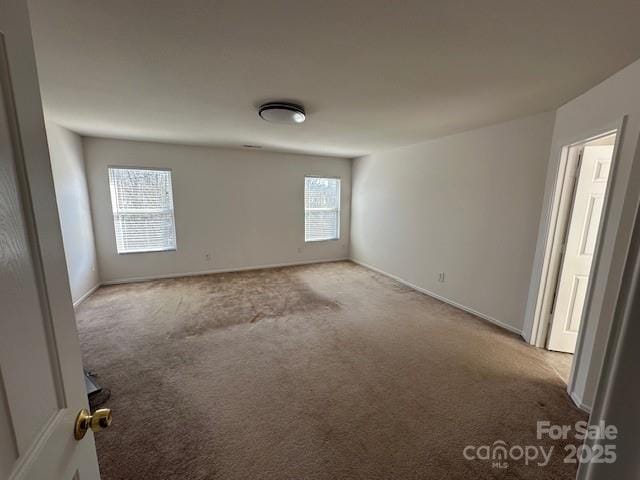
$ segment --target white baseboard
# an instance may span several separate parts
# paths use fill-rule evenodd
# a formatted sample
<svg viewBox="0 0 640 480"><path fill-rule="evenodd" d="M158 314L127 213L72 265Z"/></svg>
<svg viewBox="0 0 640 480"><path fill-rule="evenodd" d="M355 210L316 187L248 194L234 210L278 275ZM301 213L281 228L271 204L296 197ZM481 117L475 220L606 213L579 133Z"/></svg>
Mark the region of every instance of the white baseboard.
<svg viewBox="0 0 640 480"><path fill-rule="evenodd" d="M394 275L355 259L351 258L351 261L364 267L393 279L415 290L465 311L490 322L509 331L522 336L522 331L514 327L492 317L460 304L440 295L422 288Z"/></svg>
<svg viewBox="0 0 640 480"><path fill-rule="evenodd" d="M347 256L341 258L322 260L316 260L297 262L293 262L242 267L217 269L191 272L186 272L140 277L135 277L111 280L102 282L102 285L111 285L142 282L154 280L167 279L194 276L222 273L227 273L275 268L303 265L326 263L350 260Z"/></svg>
<svg viewBox="0 0 640 480"><path fill-rule="evenodd" d="M99 283L98 283L91 288L78 299L74 302L73 303L74 310L76 308L83 302L92 294L103 284Z"/></svg>
<svg viewBox="0 0 640 480"><path fill-rule="evenodd" d="M581 410L588 414L590 414L591 413L592 407L586 404L585 403L582 398L578 396L575 392L568 392L570 397L576 406Z"/></svg>

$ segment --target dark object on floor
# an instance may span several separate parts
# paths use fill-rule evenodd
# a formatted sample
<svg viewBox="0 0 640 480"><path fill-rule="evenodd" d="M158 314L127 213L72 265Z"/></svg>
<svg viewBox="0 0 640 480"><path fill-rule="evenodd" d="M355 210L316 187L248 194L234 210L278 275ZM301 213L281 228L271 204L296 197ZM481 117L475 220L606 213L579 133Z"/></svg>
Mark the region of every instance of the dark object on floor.
<svg viewBox="0 0 640 480"><path fill-rule="evenodd" d="M103 388L97 383L95 379L95 375L91 372L85 369L84 372L85 382L89 403L91 410L93 410L104 403L109 399L110 395L110 390Z"/></svg>

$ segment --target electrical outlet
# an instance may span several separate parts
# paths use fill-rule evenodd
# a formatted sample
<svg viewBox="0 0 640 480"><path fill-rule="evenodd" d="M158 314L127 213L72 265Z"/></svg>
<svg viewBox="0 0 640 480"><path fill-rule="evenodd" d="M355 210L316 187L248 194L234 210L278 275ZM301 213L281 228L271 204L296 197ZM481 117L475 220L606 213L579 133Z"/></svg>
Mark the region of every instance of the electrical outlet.
<svg viewBox="0 0 640 480"><path fill-rule="evenodd" d="M302 253L302 247L298 247L297 251L298 253Z"/></svg>
<svg viewBox="0 0 640 480"><path fill-rule="evenodd" d="M438 282L443 283L445 282L445 273L443 272L439 272L438 277Z"/></svg>

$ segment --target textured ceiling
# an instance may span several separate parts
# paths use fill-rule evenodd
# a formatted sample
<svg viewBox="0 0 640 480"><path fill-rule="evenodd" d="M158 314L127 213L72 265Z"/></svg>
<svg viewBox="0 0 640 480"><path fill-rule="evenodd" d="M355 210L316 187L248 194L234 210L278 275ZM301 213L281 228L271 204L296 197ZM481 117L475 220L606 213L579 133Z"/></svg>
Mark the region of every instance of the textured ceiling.
<svg viewBox="0 0 640 480"><path fill-rule="evenodd" d="M536 1L490 0L395 1L387 0L231 0L148 0L29 0L45 113L62 125L85 135L226 146L257 144L269 149L353 157L556 108L640 57L639 0L542 0ZM263 101L284 99L305 104L309 120L300 126L268 124L258 118L255 107Z"/></svg>

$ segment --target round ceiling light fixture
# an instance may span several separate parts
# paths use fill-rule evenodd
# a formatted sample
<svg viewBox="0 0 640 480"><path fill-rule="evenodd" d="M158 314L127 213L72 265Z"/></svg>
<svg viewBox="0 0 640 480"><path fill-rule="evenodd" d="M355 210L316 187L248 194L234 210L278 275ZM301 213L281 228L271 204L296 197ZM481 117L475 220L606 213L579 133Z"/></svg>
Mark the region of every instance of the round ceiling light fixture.
<svg viewBox="0 0 640 480"><path fill-rule="evenodd" d="M300 124L304 122L306 118L304 108L300 105L284 102L270 102L259 106L258 113L263 120L275 123L288 124Z"/></svg>

